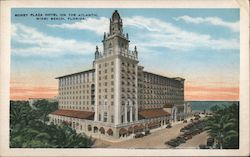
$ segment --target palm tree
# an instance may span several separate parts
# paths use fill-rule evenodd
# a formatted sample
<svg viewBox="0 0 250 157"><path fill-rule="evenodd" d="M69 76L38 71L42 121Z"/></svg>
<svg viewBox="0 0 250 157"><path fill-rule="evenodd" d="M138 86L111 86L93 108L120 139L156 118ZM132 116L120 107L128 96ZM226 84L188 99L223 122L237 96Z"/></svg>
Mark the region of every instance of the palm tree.
<svg viewBox="0 0 250 157"><path fill-rule="evenodd" d="M38 104L34 103L36 110L33 110L28 104L28 102L15 102L11 101L10 120L11 127L10 132L10 148L20 148L24 147L29 148L63 148L86 147L91 147L93 143L92 139L80 134L77 134L75 130L70 127L66 125L57 126L52 124L48 126L45 122L47 121L47 114L57 109L57 103L51 103L44 101L39 102Z"/></svg>
<svg viewBox="0 0 250 157"><path fill-rule="evenodd" d="M239 136L238 125L238 119L235 115L237 111L237 107L233 106L220 108L218 106L213 108L212 110L213 114L213 116L208 118L206 123L207 125L205 128L205 130L207 130L209 135L216 140L217 143L219 148L221 149L223 148L227 148L223 145L228 145L228 141L232 140L231 139Z"/></svg>

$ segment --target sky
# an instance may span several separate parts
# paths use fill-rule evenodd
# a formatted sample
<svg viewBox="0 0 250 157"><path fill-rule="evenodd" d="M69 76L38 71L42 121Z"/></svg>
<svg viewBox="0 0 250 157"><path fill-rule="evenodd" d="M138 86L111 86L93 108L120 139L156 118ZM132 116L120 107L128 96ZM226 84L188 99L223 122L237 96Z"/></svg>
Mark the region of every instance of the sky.
<svg viewBox="0 0 250 157"><path fill-rule="evenodd" d="M240 69L239 30L239 9L168 9L164 8L160 9L140 9L113 8L97 9L91 8L87 9L81 8L60 8L55 9L51 8L46 9L42 8L15 8L11 10L11 81L11 100L24 100L30 98L52 98L57 95L57 89L58 83L55 77L76 72L87 70L91 68L94 57L95 47L98 46L102 52L102 41L104 33L109 31L109 19L114 11L117 9L123 21L124 33L129 33L130 45L132 51L135 45L137 47L139 58L139 65L143 65L145 70L169 77L181 77L185 78L185 100L239 100L239 73Z"/></svg>

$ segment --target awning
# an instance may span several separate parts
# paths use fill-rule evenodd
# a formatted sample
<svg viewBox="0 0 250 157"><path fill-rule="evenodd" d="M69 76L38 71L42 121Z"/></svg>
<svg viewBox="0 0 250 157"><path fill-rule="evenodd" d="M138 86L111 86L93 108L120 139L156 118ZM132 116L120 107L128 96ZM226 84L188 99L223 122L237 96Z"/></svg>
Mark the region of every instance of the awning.
<svg viewBox="0 0 250 157"><path fill-rule="evenodd" d="M140 130L144 129L144 125L142 123L139 127Z"/></svg>
<svg viewBox="0 0 250 157"><path fill-rule="evenodd" d="M129 133L132 133L133 131L133 127L129 127L128 130Z"/></svg>
<svg viewBox="0 0 250 157"><path fill-rule="evenodd" d="M52 115L56 115L69 117L83 119L93 120L94 118L94 112L84 111L67 110L58 109L60 110L57 110L51 113Z"/></svg>
<svg viewBox="0 0 250 157"><path fill-rule="evenodd" d="M153 109L143 110L139 112L139 115L145 119L160 117L164 117L169 116L171 115L167 112L162 109L164 108L156 108L158 109Z"/></svg>
<svg viewBox="0 0 250 157"><path fill-rule="evenodd" d="M107 132L109 135L112 135L113 133L112 129L110 127Z"/></svg>
<svg viewBox="0 0 250 157"><path fill-rule="evenodd" d="M105 132L105 130L102 126L99 130L100 132L104 134Z"/></svg>
<svg viewBox="0 0 250 157"><path fill-rule="evenodd" d="M139 126L135 125L137 126L134 126L134 132L138 131L139 130Z"/></svg>
<svg viewBox="0 0 250 157"><path fill-rule="evenodd" d="M122 128L119 130L119 134L122 135L127 134L127 130L125 128Z"/></svg>

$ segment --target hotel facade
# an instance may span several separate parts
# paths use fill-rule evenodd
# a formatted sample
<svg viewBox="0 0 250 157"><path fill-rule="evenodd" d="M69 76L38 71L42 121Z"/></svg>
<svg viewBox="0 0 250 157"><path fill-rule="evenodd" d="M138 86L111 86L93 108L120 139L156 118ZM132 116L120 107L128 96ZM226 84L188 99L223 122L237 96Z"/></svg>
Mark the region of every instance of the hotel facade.
<svg viewBox="0 0 250 157"><path fill-rule="evenodd" d="M144 132L147 130L154 130L162 128L173 121L183 120L190 112L190 108L184 102L184 79L179 77L171 78L144 71L144 67L139 65L138 52L135 46L132 52L129 48L129 35L123 33L123 22L118 12L114 11L110 20L110 24L109 33L104 33L103 41L103 52L100 51L97 46L94 54L95 58L93 62L93 68L89 70L57 77L59 82L58 93L59 109L50 114L50 122L59 125L63 123L68 124L79 133L83 133L89 136L110 140L132 138L138 132Z"/></svg>

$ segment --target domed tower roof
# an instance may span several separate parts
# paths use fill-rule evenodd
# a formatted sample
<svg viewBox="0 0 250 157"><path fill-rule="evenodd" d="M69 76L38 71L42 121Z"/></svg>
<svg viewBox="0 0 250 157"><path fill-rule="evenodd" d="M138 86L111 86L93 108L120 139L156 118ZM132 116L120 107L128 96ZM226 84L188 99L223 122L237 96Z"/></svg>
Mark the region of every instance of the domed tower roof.
<svg viewBox="0 0 250 157"><path fill-rule="evenodd" d="M116 9L112 16L112 21L119 20L120 20L120 16L117 10Z"/></svg>

